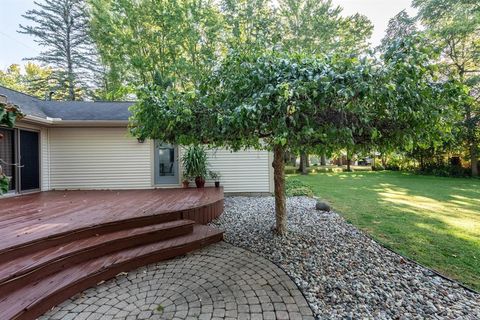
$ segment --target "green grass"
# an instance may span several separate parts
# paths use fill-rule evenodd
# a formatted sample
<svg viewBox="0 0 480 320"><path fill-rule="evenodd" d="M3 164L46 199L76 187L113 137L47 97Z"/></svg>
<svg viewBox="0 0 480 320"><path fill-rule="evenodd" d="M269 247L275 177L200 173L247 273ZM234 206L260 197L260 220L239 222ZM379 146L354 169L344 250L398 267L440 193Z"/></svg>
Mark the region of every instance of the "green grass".
<svg viewBox="0 0 480 320"><path fill-rule="evenodd" d="M288 176L289 180L298 180L309 186L315 195L326 200L351 223L365 231L382 244L391 249L460 282L476 290L480 290L480 179L447 178L415 175L406 173L385 171L383 172L321 173L304 176Z"/></svg>

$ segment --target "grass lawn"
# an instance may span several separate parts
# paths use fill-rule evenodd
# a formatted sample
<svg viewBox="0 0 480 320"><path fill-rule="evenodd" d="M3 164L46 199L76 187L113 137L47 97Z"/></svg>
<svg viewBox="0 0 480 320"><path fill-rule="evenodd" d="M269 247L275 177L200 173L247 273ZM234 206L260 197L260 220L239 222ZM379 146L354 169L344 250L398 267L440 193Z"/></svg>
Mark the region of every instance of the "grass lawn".
<svg viewBox="0 0 480 320"><path fill-rule="evenodd" d="M311 187L315 195L326 200L351 223L363 230L387 247L418 262L438 271L443 274L457 280L474 289L480 290L480 180L411 175L407 173L386 172L319 173L306 176L290 175L288 179L299 180Z"/></svg>

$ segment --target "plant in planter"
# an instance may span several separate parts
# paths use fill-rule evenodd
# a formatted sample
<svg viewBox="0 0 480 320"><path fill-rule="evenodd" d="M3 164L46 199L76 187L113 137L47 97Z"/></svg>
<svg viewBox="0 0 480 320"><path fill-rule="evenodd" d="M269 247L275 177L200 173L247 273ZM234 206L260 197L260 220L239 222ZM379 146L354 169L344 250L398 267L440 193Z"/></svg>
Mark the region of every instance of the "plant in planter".
<svg viewBox="0 0 480 320"><path fill-rule="evenodd" d="M189 183L190 183L191 178L192 177L188 176L184 171L182 179L182 184L183 188L187 188L189 187Z"/></svg>
<svg viewBox="0 0 480 320"><path fill-rule="evenodd" d="M186 176L194 178L197 188L203 188L205 184L205 180L208 172L207 167L207 156L204 147L197 145L192 146L188 147L182 157L183 167L184 165L184 172Z"/></svg>
<svg viewBox="0 0 480 320"><path fill-rule="evenodd" d="M215 186L217 188L221 187L220 186L220 182L221 174L219 172L211 171L210 170L209 175L212 180L214 180Z"/></svg>

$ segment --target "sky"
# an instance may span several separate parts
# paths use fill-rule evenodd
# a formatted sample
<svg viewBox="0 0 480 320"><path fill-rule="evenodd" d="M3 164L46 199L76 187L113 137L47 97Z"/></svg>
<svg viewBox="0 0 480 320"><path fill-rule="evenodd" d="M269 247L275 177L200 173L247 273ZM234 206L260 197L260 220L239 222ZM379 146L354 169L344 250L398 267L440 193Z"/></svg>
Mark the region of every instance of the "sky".
<svg viewBox="0 0 480 320"><path fill-rule="evenodd" d="M0 69L4 69L11 64L16 63L23 64L22 59L38 55L41 51L31 36L21 34L17 33L19 24L26 24L26 20L21 16L24 12L33 7L33 0L0 0ZM410 6L412 0L333 0L334 4L339 5L344 8L343 14L348 15L354 14L358 12L365 15L371 20L374 25L374 31L371 40L372 45L378 45L382 39L389 20L393 16L403 9L407 9L410 14L416 12Z"/></svg>

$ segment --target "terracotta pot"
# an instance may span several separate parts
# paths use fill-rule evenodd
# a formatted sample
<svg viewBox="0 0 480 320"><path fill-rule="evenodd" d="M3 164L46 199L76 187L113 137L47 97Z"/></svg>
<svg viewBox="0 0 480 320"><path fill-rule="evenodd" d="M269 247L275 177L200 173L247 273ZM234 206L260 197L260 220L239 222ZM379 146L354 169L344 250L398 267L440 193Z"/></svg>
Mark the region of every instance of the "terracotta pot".
<svg viewBox="0 0 480 320"><path fill-rule="evenodd" d="M187 180L185 181L183 181L182 184L183 188L188 188L189 186L189 181Z"/></svg>
<svg viewBox="0 0 480 320"><path fill-rule="evenodd" d="M204 188L205 183L205 179L202 177L196 177L195 179L195 183L198 189L199 188Z"/></svg>
<svg viewBox="0 0 480 320"><path fill-rule="evenodd" d="M218 188L220 187L220 181L215 181L215 187Z"/></svg>

